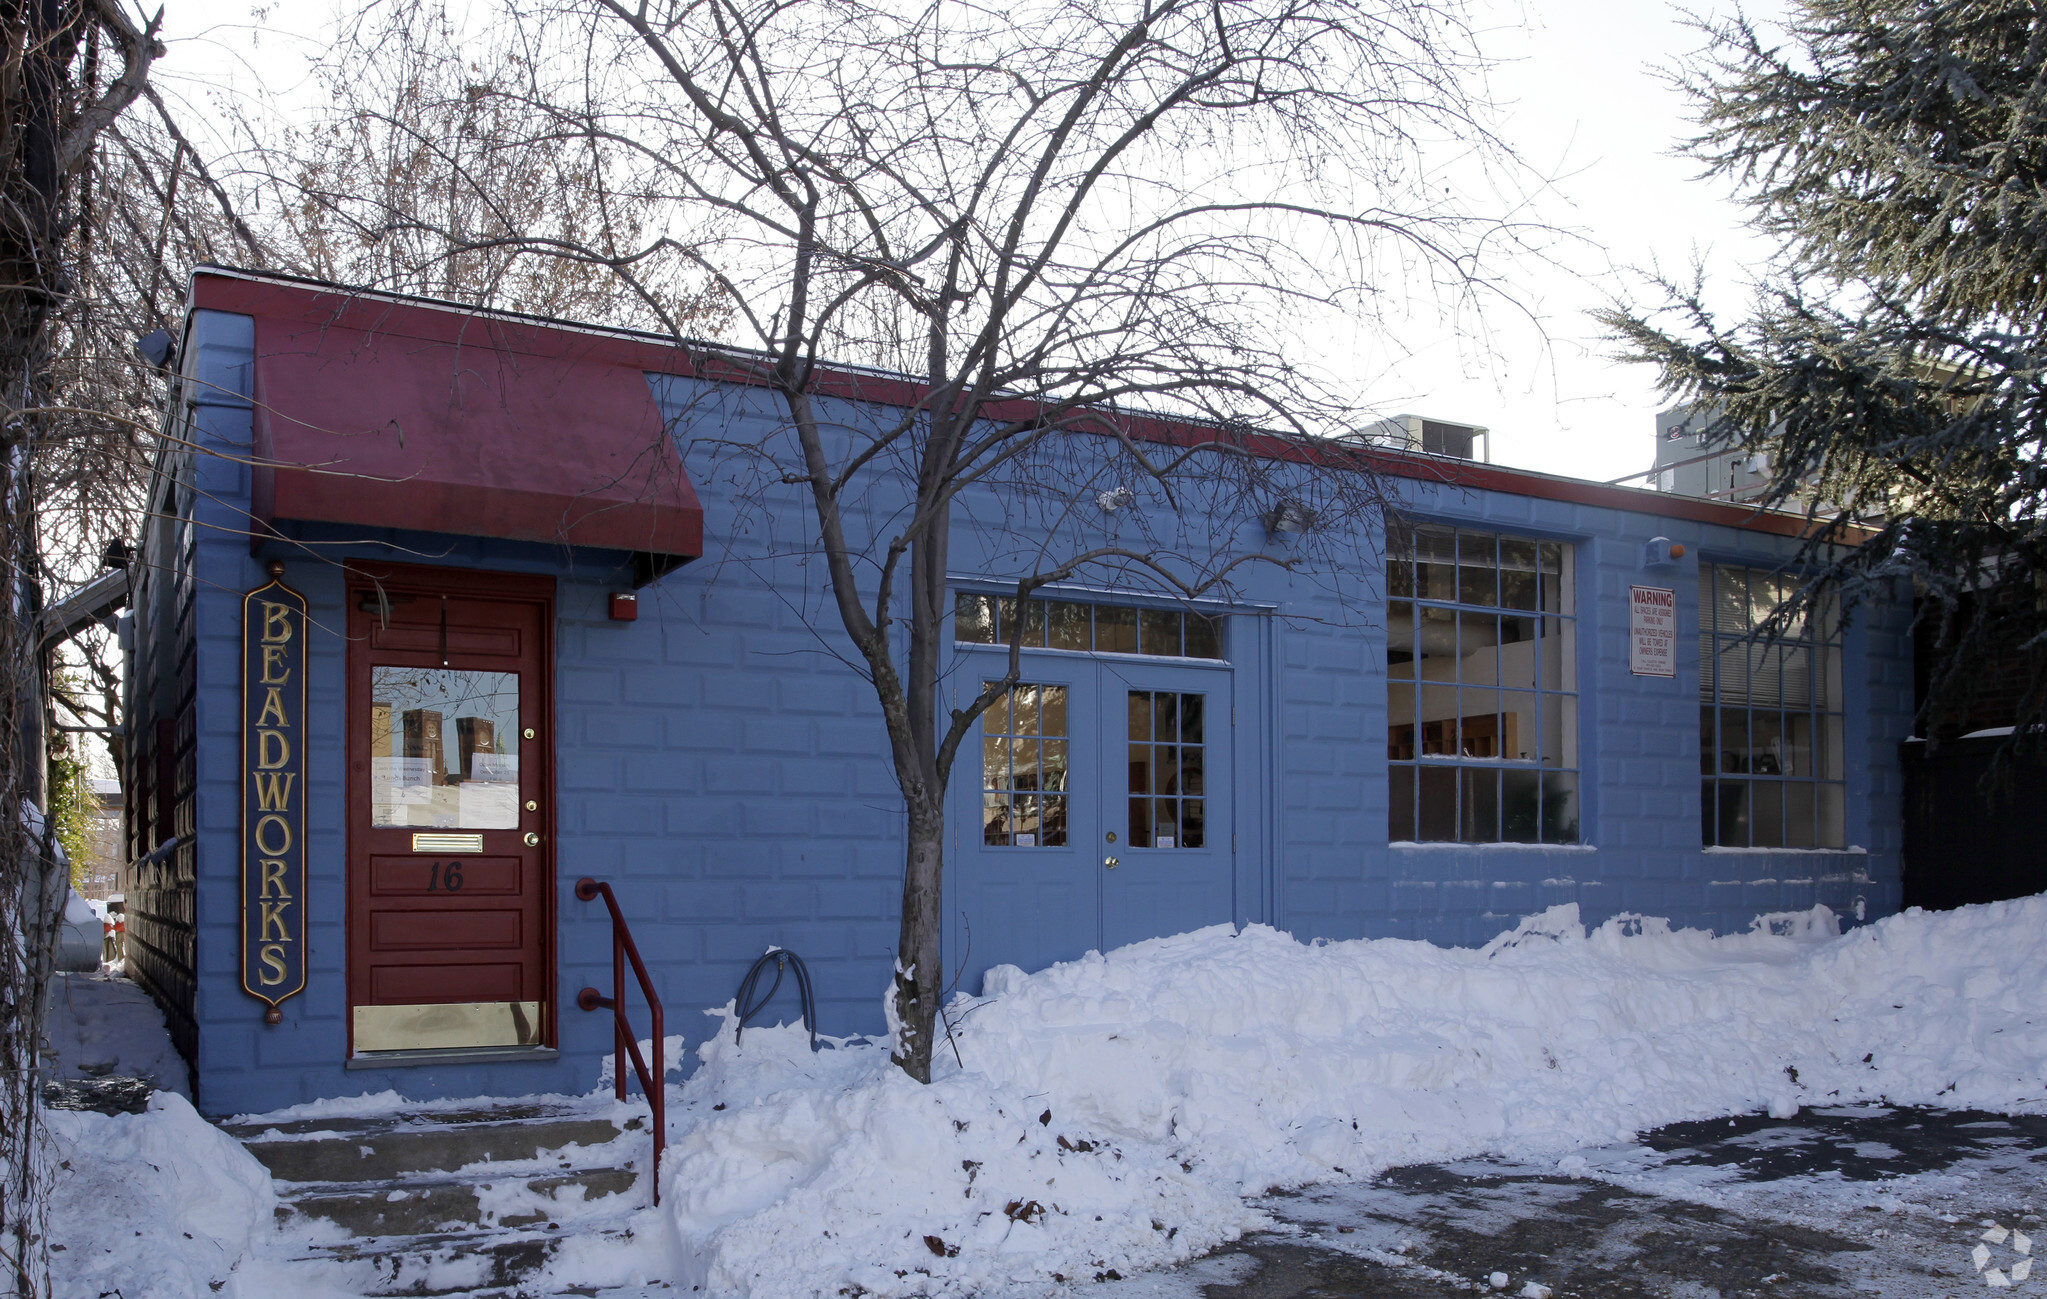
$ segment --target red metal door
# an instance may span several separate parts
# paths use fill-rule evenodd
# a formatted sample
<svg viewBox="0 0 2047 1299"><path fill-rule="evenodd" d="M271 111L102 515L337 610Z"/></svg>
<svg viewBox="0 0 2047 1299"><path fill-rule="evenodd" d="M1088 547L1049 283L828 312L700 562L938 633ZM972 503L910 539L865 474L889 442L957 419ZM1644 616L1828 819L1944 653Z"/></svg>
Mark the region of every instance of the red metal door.
<svg viewBox="0 0 2047 1299"><path fill-rule="evenodd" d="M528 1048L554 1044L552 949L552 579L392 565L351 569L348 602L348 976L351 1052Z"/></svg>

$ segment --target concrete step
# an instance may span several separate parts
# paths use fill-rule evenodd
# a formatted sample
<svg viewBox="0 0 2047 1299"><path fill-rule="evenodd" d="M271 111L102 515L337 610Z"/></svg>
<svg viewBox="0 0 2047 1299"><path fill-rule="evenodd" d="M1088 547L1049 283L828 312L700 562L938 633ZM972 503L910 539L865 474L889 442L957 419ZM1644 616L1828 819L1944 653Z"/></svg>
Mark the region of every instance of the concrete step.
<svg viewBox="0 0 2047 1299"><path fill-rule="evenodd" d="M279 1220L322 1224L307 1231L304 1259L316 1260L350 1292L367 1296L462 1296L466 1299L534 1299L533 1282L569 1238L628 1239L627 1221L650 1198L643 1174L651 1155L647 1118L603 1104L519 1102L466 1109L221 1125L269 1170L279 1189ZM544 1293L550 1296L608 1292L556 1281Z"/></svg>
<svg viewBox="0 0 2047 1299"><path fill-rule="evenodd" d="M479 1164L534 1160L547 1155L564 1168L576 1162L557 1153L571 1148L607 1145L629 1130L645 1131L645 1120L631 1117L622 1123L581 1114L506 1114L494 1110L465 1113L323 1121L309 1120L283 1125L224 1125L278 1181L297 1183L376 1183L423 1173L449 1172Z"/></svg>
<svg viewBox="0 0 2047 1299"><path fill-rule="evenodd" d="M526 1282L548 1265L568 1237L630 1240L629 1230L593 1231L575 1230L510 1232L502 1230L361 1239L325 1247L301 1257L339 1270L351 1292L369 1299L516 1299L529 1299L537 1293ZM605 1294L605 1287L550 1286L547 1294Z"/></svg>
<svg viewBox="0 0 2047 1299"><path fill-rule="evenodd" d="M353 1186L360 1189L320 1186L286 1189L279 1216L299 1215L331 1222L358 1237L413 1236L477 1227L524 1228L554 1225L550 1209L531 1206L512 1213L492 1212L487 1204L509 1182L520 1182L538 1197L585 1204L630 1192L638 1181L637 1160L633 1166L588 1168L523 1178L503 1174Z"/></svg>

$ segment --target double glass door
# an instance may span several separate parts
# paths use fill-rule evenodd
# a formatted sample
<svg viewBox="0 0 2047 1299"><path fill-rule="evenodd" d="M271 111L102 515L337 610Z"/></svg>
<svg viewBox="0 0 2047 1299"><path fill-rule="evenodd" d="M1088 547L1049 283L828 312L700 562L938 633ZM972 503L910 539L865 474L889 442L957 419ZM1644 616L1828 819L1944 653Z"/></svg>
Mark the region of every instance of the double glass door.
<svg viewBox="0 0 2047 1299"><path fill-rule="evenodd" d="M1014 964L1030 970L1099 950L1232 920L1235 914L1232 806L1232 675L1229 668L1047 654L1026 656L1024 679L983 717L974 746L964 746L951 774L947 882L948 977L956 967L968 991L993 964ZM1007 655L976 651L963 654L962 692L1000 674Z"/></svg>

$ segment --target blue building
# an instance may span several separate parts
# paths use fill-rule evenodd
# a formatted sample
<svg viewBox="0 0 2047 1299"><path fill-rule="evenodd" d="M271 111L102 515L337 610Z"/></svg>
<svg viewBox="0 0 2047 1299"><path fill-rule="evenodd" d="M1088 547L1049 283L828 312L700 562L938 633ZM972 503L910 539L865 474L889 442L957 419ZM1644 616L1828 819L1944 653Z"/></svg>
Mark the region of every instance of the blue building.
<svg viewBox="0 0 2047 1299"><path fill-rule="evenodd" d="M611 926L603 905L576 897L583 876L611 884L677 1031L697 1041L755 957L779 944L809 962L826 1032L878 1031L896 940L905 829L877 703L845 651L797 488L757 473L745 450L780 435L776 399L715 353L648 337L211 268L196 276L127 617L131 972L164 1004L207 1113L245 1112L387 1088L418 1097L588 1090L613 1043L609 1016L578 1011L578 989L611 986ZM1631 911L1724 931L1821 902L1858 921L1898 907L1900 745L1913 713L1906 610L1884 607L1751 638L1785 593L1798 519L1416 453L1376 453L1399 510L1337 538L1290 501L1241 522L1198 499L1098 491L1116 444L1076 435L1026 498L993 486L962 500L953 541L954 659L945 690L966 699L1004 671L1011 628L1024 624L1023 682L980 723L953 772L947 850L947 963L970 993L992 965L1040 965L1199 925L1268 923L1304 939L1397 936L1476 945L1547 905L1577 902L1589 921ZM1050 587L1019 611L1014 584L1055 530L1300 562L1245 565L1223 599L1181 600L1112 572ZM848 370L832 416L850 430L913 399L907 382Z"/></svg>

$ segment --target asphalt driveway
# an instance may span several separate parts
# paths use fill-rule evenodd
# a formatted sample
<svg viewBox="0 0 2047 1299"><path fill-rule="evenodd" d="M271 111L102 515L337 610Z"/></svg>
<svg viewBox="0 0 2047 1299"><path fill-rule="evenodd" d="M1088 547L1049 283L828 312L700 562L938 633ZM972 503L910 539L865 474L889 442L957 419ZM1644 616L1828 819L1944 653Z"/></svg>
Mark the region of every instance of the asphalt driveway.
<svg viewBox="0 0 2047 1299"><path fill-rule="evenodd" d="M1870 1106L1807 1111L1787 1121L1758 1116L1675 1125L1621 1146L1589 1151L1543 1167L1488 1160L1400 1168L1365 1184L1316 1188L1263 1202L1282 1223L1181 1270L1169 1288L1214 1299L1324 1299L1482 1292L1561 1299L1732 1299L1736 1296L1955 1296L1997 1289L2047 1296L2047 1258L2033 1274L2034 1256L2047 1250L2047 1118Z"/></svg>

